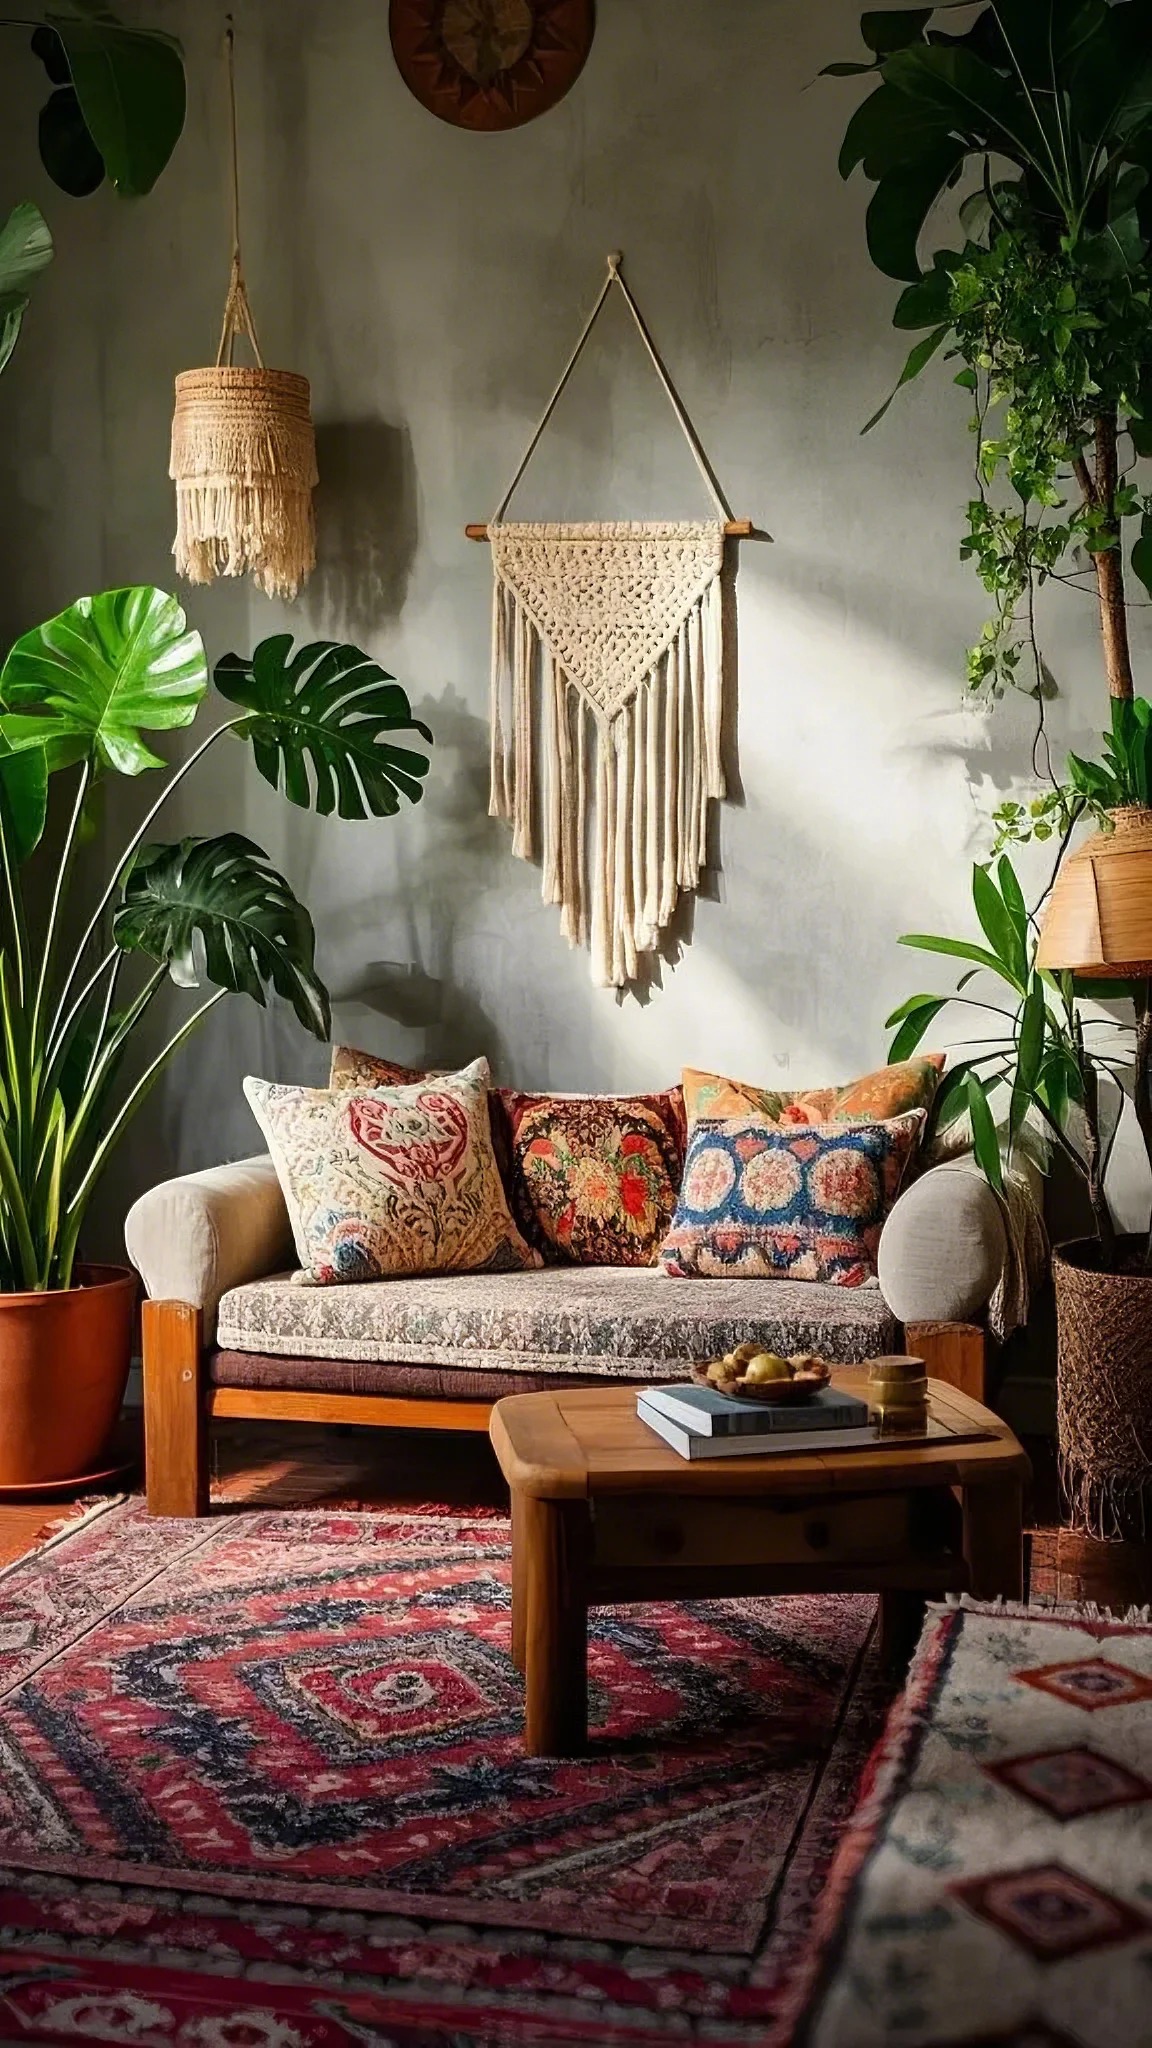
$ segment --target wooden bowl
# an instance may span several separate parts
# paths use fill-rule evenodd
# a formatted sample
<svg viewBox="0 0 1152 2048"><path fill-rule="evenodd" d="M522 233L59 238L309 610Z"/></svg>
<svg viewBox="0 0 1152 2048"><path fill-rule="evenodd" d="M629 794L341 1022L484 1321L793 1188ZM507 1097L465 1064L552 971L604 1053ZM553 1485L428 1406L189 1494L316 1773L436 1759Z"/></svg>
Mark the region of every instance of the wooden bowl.
<svg viewBox="0 0 1152 2048"><path fill-rule="evenodd" d="M782 1406L800 1405L812 1399L814 1395L829 1384L831 1375L827 1364L808 1368L803 1378L749 1383L741 1378L718 1384L707 1377L710 1361L693 1363L692 1376L696 1382L733 1399L769 1405Z"/></svg>

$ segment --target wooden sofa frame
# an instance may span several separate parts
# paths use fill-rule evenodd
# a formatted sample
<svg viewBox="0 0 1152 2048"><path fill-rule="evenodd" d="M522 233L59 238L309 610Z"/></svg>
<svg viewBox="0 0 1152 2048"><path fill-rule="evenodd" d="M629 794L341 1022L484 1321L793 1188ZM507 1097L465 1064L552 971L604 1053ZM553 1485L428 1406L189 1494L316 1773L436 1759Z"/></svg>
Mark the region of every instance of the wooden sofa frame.
<svg viewBox="0 0 1152 2048"><path fill-rule="evenodd" d="M202 1310L180 1301L156 1300L142 1306L146 1485L148 1512L159 1517L196 1518L209 1513L209 1431L216 1419L354 1424L373 1427L487 1433L494 1402L440 1398L216 1388L207 1382ZM967 1323L909 1324L904 1333L906 1351L925 1360L929 1376L956 1387L982 1404L986 1395L987 1339L983 1328Z"/></svg>

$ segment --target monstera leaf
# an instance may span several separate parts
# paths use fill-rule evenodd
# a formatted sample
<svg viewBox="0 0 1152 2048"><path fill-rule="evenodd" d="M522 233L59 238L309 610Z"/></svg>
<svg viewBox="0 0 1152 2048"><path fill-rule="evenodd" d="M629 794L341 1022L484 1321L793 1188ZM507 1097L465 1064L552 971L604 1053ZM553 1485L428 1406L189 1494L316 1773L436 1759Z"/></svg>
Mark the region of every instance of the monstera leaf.
<svg viewBox="0 0 1152 2048"><path fill-rule="evenodd" d="M95 767L110 767L129 776L165 764L142 742L141 731L168 731L190 725L207 689L207 663L200 635L188 629L184 613L175 597L146 585L85 597L16 642L0 672L0 732L10 749L47 748L50 768L88 755Z"/></svg>
<svg viewBox="0 0 1152 2048"><path fill-rule="evenodd" d="M426 755L390 744L386 736L397 731L414 731L431 744L432 734L413 716L406 692L368 656L354 646L325 642L308 644L292 656L292 637L283 634L262 641L249 661L230 653L215 668L215 685L226 699L253 712L236 729L252 742L256 765L265 779L297 805L348 819L395 815L404 796L414 803L420 799L429 765Z"/></svg>
<svg viewBox="0 0 1152 2048"><path fill-rule="evenodd" d="M314 971L315 936L310 916L259 847L236 833L212 839L187 838L176 844L145 846L130 869L113 923L114 940L123 951L139 951L166 965L178 987L197 987L205 980L224 990L246 994L265 1007L268 986L290 1002L300 1022L318 1038L327 1039L330 1026L329 996Z"/></svg>
<svg viewBox="0 0 1152 2048"><path fill-rule="evenodd" d="M30 285L52 259L54 243L41 211L30 201L15 206L0 230L0 372L4 368L16 344L28 299Z"/></svg>
<svg viewBox="0 0 1152 2048"><path fill-rule="evenodd" d="M40 843L46 819L48 774L46 753L42 747L13 753L0 733L0 828L9 856L16 865L22 864Z"/></svg>

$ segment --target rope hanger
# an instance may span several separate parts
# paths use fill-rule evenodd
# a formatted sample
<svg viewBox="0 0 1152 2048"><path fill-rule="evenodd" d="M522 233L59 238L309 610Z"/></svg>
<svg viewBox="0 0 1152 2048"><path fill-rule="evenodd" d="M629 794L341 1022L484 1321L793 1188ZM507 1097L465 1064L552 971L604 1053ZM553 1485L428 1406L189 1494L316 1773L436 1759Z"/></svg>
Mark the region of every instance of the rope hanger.
<svg viewBox="0 0 1152 2048"><path fill-rule="evenodd" d="M239 160L234 46L235 38L233 17L228 13L225 25L225 51L228 85L230 126L232 227L231 271L216 362L216 368L232 365L235 341L238 334L243 333L248 340L259 368L265 367L244 279L241 250Z"/></svg>
<svg viewBox="0 0 1152 2048"><path fill-rule="evenodd" d="M547 404L520 463L490 523L468 525L465 529L466 537L480 542L489 539L489 524L499 526L571 378L614 285L621 290L642 341L683 432L696 465L727 536L749 538L754 530L751 520L735 520L711 468L700 441L622 271L623 255L617 251L607 257L607 274L595 304L565 368Z"/></svg>

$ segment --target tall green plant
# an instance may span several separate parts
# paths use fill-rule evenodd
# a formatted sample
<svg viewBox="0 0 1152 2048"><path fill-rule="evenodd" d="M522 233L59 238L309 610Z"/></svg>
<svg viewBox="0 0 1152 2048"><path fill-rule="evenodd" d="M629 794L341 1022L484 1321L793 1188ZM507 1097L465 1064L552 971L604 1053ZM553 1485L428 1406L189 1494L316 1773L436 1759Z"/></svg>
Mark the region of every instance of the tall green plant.
<svg viewBox="0 0 1152 2048"><path fill-rule="evenodd" d="M955 380L971 395L976 482L963 546L994 602L994 612L969 659L969 686L992 697L1015 685L1043 698L1049 685L1037 629L1036 596L1051 579L1094 584L1098 598L1103 662L1112 696L1133 697L1133 670L1126 600L1126 560L1152 593L1152 496L1140 481L1140 462L1152 452L1152 12L1144 0L991 0L960 33L949 32L953 6L873 10L861 18L866 61L828 67L836 75L875 75L877 84L849 122L839 163L846 179L860 166L875 188L866 219L869 250L879 270L906 285L895 310L896 327L926 333L911 350L897 389L918 376L941 351L960 364ZM963 240L920 261L920 245L937 200L955 194Z"/></svg>
<svg viewBox="0 0 1152 2048"><path fill-rule="evenodd" d="M315 969L313 926L306 910L260 848L237 833L153 844L152 826L174 792L226 736L251 744L257 770L293 804L354 819L389 816L421 796L429 757L396 739L406 733L431 741L397 682L356 647L324 642L293 652L286 635L266 640L249 659L227 655L215 672L221 698L240 709L222 720L173 772L119 856L76 944L68 941L70 905L87 856L82 850L93 792L110 774L136 776L165 769L151 738L190 727L209 690L206 652L173 596L143 586L85 598L17 641L0 672L0 1290L68 1287L87 1208L111 1153L168 1062L226 994L242 993L265 1005L270 991L287 1001L304 1027L323 1039L329 1030L329 1000ZM150 1059L131 1061L146 1016L166 982L211 991ZM47 909L38 925L28 915L25 868L37 854L48 863ZM45 853L45 825L53 795L61 801L60 851Z"/></svg>

